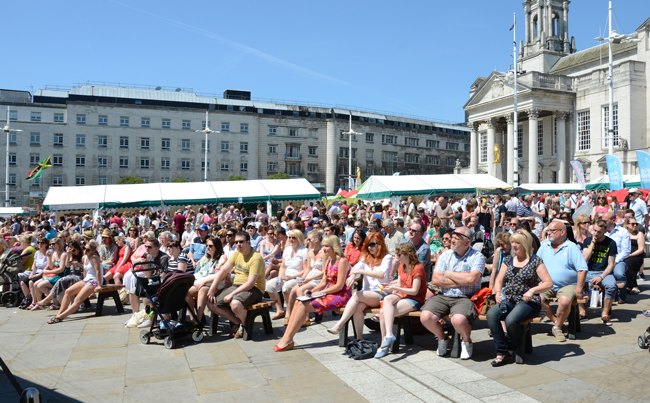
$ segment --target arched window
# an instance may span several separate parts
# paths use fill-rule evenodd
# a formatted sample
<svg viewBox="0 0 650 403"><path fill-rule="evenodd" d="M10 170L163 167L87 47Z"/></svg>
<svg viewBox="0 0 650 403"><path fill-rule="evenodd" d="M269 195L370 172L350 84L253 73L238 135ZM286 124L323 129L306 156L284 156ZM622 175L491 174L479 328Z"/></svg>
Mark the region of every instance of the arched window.
<svg viewBox="0 0 650 403"><path fill-rule="evenodd" d="M538 28L539 30L538 23L538 15L536 15L533 17L532 26L532 33L533 39L537 39L539 35Z"/></svg>

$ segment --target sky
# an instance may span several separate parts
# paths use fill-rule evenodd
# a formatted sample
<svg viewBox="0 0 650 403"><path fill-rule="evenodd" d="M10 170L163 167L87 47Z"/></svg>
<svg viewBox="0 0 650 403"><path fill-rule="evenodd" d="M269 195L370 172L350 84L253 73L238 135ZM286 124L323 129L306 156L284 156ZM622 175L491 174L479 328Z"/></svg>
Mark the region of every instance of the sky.
<svg viewBox="0 0 650 403"><path fill-rule="evenodd" d="M462 122L470 87L477 77L512 68L513 12L517 15L517 42L524 38L523 0L401 0L330 0L326 1L292 0L207 1L135 0L6 0L0 7L3 17L1 50L4 61L0 70L0 88L33 91L47 87L69 88L87 82L191 89L200 94L221 96L226 89L250 90L254 99L359 109L445 122ZM607 36L607 0L571 0L569 11L569 30L581 50L597 45L596 36ZM614 29L622 33L631 33L650 16L650 0L614 0Z"/></svg>

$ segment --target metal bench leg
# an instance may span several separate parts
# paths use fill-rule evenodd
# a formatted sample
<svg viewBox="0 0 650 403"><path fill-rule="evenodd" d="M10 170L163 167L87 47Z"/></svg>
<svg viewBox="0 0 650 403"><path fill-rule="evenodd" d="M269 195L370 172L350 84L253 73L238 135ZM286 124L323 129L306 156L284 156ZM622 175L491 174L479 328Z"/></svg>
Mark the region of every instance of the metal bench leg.
<svg viewBox="0 0 650 403"><path fill-rule="evenodd" d="M265 334L272 334L273 332L272 322L270 316L270 311L268 308L264 310L260 314L262 318Z"/></svg>
<svg viewBox="0 0 650 403"><path fill-rule="evenodd" d="M450 356L452 358L458 358L460 357L461 345L460 335L459 335L452 326L453 332L451 336L453 341Z"/></svg>
<svg viewBox="0 0 650 403"><path fill-rule="evenodd" d="M246 318L246 321L243 328L243 340L247 341L251 339L252 337L253 328L255 319L258 314L259 316L259 311L255 310L253 311L249 311Z"/></svg>

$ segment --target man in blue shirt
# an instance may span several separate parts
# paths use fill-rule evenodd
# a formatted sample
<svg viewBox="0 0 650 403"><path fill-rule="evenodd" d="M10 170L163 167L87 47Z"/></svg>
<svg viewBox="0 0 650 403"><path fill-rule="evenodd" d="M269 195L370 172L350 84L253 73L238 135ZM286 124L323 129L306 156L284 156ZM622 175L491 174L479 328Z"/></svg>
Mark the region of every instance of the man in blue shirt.
<svg viewBox="0 0 650 403"><path fill-rule="evenodd" d="M544 263L553 281L553 288L543 295L542 309L546 311L548 316L554 323L552 332L558 342L566 341L563 330L563 325L570 312L571 305L575 299L582 299L584 286L587 270L587 264L578 246L574 243L568 240L565 224L557 220L550 222L547 228L547 238L541 245L537 253ZM558 307L554 316L548 304L549 299L558 297Z"/></svg>

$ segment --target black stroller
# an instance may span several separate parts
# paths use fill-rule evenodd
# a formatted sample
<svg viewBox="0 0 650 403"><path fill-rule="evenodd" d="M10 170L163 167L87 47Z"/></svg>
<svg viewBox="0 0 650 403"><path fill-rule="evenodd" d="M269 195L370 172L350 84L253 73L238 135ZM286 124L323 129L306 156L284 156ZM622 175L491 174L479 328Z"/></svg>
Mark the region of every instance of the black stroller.
<svg viewBox="0 0 650 403"><path fill-rule="evenodd" d="M23 297L17 276L20 269L20 259L19 255L7 248L0 256L0 303L6 307L13 307L18 306Z"/></svg>
<svg viewBox="0 0 650 403"><path fill-rule="evenodd" d="M195 279L192 273L169 271L163 271L159 264L152 262L138 262L133 265L132 271L136 279L136 295L148 298L152 302L153 308L154 318L159 318L159 323L154 319L149 330L143 330L140 334L140 342L147 345L152 337L164 341L164 346L168 349L174 348L177 340L190 335L194 342L200 342L203 338L202 325L194 321L188 322L185 318L185 311L189 308L184 300ZM136 273L149 273L150 277L139 277ZM196 318L196 311L190 311L191 315ZM171 319L165 319L162 315L171 316Z"/></svg>

